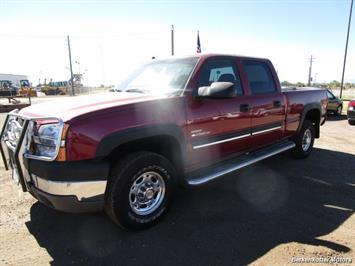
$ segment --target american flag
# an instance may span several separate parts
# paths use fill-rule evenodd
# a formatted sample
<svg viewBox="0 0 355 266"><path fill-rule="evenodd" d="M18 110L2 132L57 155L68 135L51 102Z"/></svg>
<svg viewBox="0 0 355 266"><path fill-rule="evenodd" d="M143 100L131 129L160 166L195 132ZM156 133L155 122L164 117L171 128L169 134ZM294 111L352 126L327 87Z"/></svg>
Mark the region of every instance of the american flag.
<svg viewBox="0 0 355 266"><path fill-rule="evenodd" d="M199 31L198 30L197 37L197 53L201 53L201 47L199 35Z"/></svg>

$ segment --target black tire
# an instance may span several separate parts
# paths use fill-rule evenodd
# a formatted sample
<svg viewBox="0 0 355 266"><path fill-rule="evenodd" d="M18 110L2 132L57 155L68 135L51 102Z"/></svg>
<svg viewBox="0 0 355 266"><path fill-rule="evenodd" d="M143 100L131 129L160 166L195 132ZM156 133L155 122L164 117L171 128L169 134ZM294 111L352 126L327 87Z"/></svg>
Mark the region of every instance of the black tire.
<svg viewBox="0 0 355 266"><path fill-rule="evenodd" d="M157 223L167 211L171 203L176 185L176 173L174 168L170 162L164 157L158 154L150 152L137 152L128 155L116 163L112 169L106 190L105 197L105 209L110 218L118 225L126 229L136 230L147 228ZM150 209L151 212L142 214L136 212L141 212L144 208L135 207L134 204L138 204L152 200L152 202L148 202L154 207ZM146 176L153 176L148 178L151 182L144 182ZM154 191L153 184L155 184L160 192ZM149 209L149 205L143 203L140 207L145 206ZM160 184L156 185L154 178ZM152 204L157 199L156 205ZM149 196L147 196L148 190L150 190ZM158 197L160 194L162 198Z"/></svg>
<svg viewBox="0 0 355 266"><path fill-rule="evenodd" d="M335 113L335 115L340 116L342 113L342 107L343 109L342 105L339 105L336 110Z"/></svg>
<svg viewBox="0 0 355 266"><path fill-rule="evenodd" d="M311 121L305 120L303 124L301 129L297 135L293 140L295 142L296 146L291 150L291 154L296 158L300 159L305 158L309 156L313 149L314 140L315 136L315 131L314 126ZM305 134L308 134L311 133L309 145L304 145L303 147Z"/></svg>
<svg viewBox="0 0 355 266"><path fill-rule="evenodd" d="M351 125L355 125L355 120L348 120L348 123Z"/></svg>

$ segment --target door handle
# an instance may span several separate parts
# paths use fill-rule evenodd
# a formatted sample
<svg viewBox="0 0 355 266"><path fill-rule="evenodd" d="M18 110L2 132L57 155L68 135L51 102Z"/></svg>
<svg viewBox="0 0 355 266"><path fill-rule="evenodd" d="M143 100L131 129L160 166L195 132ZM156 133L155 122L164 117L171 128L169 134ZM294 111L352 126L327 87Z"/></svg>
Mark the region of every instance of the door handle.
<svg viewBox="0 0 355 266"><path fill-rule="evenodd" d="M281 107L281 101L277 100L273 102L273 106L276 107Z"/></svg>
<svg viewBox="0 0 355 266"><path fill-rule="evenodd" d="M247 112L251 109L250 108L249 104L241 104L240 107L240 111L243 112Z"/></svg>

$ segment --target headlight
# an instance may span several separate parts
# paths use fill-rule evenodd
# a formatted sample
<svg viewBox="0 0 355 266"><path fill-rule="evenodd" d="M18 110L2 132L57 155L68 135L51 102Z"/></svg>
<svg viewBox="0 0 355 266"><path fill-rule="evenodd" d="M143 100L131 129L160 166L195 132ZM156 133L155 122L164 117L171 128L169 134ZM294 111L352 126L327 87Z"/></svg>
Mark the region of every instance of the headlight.
<svg viewBox="0 0 355 266"><path fill-rule="evenodd" d="M61 132L63 126L58 123L53 124L47 124L37 125L36 129L33 132L33 145L32 149L33 151L33 155L46 157L53 160L57 155L60 142Z"/></svg>
<svg viewBox="0 0 355 266"><path fill-rule="evenodd" d="M349 109L349 111L354 111L354 107L352 106L350 106Z"/></svg>

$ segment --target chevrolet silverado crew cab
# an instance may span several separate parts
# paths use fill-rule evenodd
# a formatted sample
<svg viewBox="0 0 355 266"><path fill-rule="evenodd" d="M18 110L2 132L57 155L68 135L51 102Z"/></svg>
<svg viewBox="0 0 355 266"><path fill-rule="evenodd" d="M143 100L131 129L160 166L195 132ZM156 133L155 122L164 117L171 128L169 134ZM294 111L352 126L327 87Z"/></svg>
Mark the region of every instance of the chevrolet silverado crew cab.
<svg viewBox="0 0 355 266"><path fill-rule="evenodd" d="M55 209L70 212L79 212L104 210L116 224L129 229L141 229L155 224L166 212L171 202L177 183L192 186L201 185L276 154L289 150L296 158L306 158L312 151L314 139L320 136L320 127L324 122L327 109L327 95L325 90L312 88L282 90L272 63L266 59L224 55L207 54L166 60L154 60L144 65L124 81L115 92L70 98L34 105L8 114L1 133L1 152L6 169L11 169L13 179L42 203Z"/></svg>

